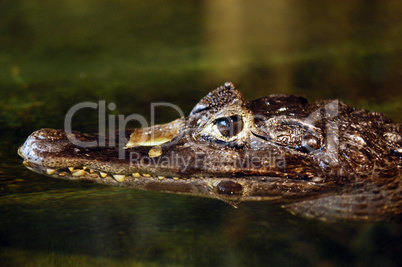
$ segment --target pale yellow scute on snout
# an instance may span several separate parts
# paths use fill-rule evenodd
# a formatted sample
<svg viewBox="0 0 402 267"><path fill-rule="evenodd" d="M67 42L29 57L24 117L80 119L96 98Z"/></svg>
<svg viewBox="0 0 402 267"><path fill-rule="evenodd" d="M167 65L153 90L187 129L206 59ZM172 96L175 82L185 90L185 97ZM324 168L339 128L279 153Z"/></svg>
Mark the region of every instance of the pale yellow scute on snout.
<svg viewBox="0 0 402 267"><path fill-rule="evenodd" d="M138 146L156 146L168 142L173 139L184 126L184 119L180 118L169 123L156 125L151 127L137 129L131 134L129 142L126 144L125 149Z"/></svg>

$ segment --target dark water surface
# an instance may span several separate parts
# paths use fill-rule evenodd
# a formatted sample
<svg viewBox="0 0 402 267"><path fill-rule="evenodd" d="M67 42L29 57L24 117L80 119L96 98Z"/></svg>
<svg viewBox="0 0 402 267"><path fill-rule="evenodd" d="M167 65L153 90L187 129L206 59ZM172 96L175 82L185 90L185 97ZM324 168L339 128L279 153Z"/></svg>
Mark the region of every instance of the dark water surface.
<svg viewBox="0 0 402 267"><path fill-rule="evenodd" d="M150 102L166 101L178 105L187 114L201 97L225 81L231 81L250 99L274 93L288 93L302 95L309 99L338 98L353 106L382 112L397 121L402 121L401 58L402 6L399 1L328 1L314 4L307 1L154 1L5 1L0 3L0 266L77 266L200 265L246 266L267 265L296 266L400 266L402 262L402 226L396 222L341 222L331 223L297 217L269 202L244 203L237 208L216 200L56 180L32 173L24 168L16 151L30 133L40 127L63 128L65 114L73 105L85 101L115 103L117 108L109 113L114 115L138 113L150 121ZM98 113L88 109L76 114L73 121L74 131L97 132ZM165 108L157 111L156 123L166 122L178 117L177 111Z"/></svg>

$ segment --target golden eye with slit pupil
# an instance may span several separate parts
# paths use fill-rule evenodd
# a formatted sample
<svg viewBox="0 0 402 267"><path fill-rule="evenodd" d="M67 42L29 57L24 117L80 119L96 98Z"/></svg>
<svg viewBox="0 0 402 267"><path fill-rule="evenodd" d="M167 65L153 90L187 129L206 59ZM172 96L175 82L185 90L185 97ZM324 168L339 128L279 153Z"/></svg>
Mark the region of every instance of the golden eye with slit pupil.
<svg viewBox="0 0 402 267"><path fill-rule="evenodd" d="M215 121L215 124L220 133L225 137L229 138L234 136L241 132L243 128L243 122L242 117L238 115L234 115L234 116L220 118Z"/></svg>

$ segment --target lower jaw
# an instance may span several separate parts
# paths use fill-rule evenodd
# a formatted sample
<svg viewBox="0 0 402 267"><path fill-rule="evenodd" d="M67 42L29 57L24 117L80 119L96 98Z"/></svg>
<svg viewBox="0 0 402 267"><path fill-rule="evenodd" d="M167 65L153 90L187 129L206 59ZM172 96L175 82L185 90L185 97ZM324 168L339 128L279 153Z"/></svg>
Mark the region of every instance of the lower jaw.
<svg viewBox="0 0 402 267"><path fill-rule="evenodd" d="M191 179L189 180L202 179L206 178L208 177L195 176L189 177L167 176L159 175L155 175L148 173L144 172L124 173L126 174L109 173L97 170L91 169L87 167L77 167L51 168L40 165L27 161L23 161L23 164L29 169L35 172L49 176L54 178L67 179L77 179L81 180L90 179L90 180L97 179L112 179L119 183L122 183L128 179L132 179L151 178L161 180L170 179L174 181L180 180L184 180Z"/></svg>

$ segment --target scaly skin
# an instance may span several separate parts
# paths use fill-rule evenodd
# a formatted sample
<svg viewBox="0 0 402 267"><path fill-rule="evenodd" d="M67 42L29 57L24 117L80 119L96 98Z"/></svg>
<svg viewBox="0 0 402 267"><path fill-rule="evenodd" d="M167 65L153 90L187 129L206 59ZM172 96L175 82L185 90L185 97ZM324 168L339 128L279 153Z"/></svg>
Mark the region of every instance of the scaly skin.
<svg viewBox="0 0 402 267"><path fill-rule="evenodd" d="M28 169L56 178L82 180L112 185L217 198L233 203L257 200L269 200L281 203L292 212L325 220L350 219L380 220L400 217L402 210L401 176L402 156L402 127L381 114L355 109L339 101L318 101L310 104L302 97L279 95L273 95L247 102L231 83L226 83L202 99L188 116L169 123L133 131L127 144L124 133L117 134L116 139L105 137L109 143L102 147L95 144L85 147L80 146L75 140L86 142L98 140L98 136L52 129L41 129L31 134L19 151Z"/></svg>

